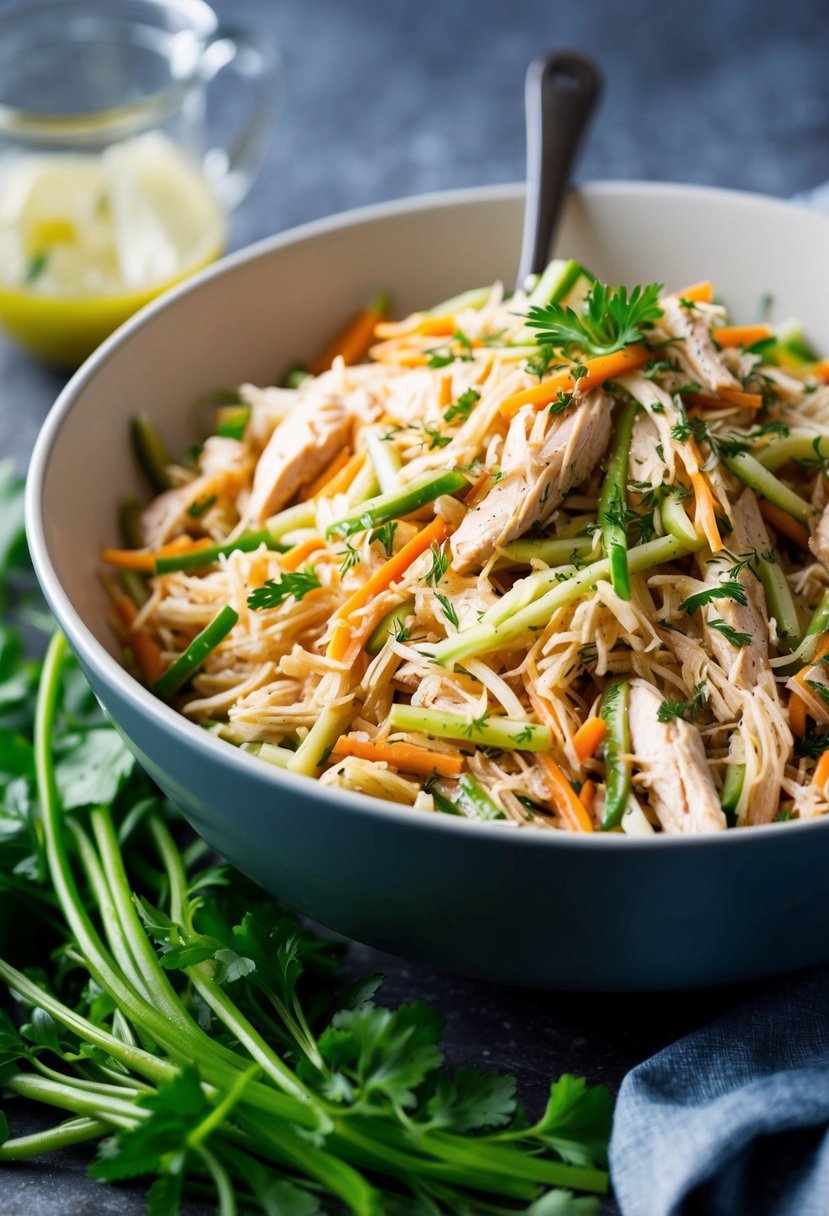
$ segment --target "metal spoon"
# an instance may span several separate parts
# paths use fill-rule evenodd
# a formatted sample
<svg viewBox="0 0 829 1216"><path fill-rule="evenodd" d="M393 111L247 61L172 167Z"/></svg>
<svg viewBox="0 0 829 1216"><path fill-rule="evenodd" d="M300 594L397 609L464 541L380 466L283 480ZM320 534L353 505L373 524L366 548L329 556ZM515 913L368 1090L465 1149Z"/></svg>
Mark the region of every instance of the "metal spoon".
<svg viewBox="0 0 829 1216"><path fill-rule="evenodd" d="M533 60L527 72L525 88L527 159L527 184L522 247L516 286L522 288L527 275L541 273L549 260L552 241L569 185L571 171L585 131L602 87L601 77L597 67L589 60L573 52L554 52Z"/></svg>

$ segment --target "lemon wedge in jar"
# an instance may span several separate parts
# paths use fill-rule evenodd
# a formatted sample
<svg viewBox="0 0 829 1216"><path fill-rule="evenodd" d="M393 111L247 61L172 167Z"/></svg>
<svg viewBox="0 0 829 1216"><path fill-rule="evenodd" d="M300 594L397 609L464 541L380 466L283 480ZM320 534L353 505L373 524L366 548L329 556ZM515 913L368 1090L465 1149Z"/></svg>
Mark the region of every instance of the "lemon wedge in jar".
<svg viewBox="0 0 829 1216"><path fill-rule="evenodd" d="M112 146L99 155L47 154L16 159L0 178L0 322L12 336L34 353L56 364L75 367L111 332L144 303L221 255L225 237L224 216L203 174L171 140L159 133L150 133Z"/></svg>

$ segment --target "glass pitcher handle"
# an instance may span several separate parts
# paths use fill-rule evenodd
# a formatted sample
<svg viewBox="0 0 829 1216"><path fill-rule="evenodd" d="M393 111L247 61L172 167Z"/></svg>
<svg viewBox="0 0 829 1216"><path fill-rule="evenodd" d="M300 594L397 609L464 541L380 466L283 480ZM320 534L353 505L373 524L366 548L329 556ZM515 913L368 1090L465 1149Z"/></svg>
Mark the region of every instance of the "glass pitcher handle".
<svg viewBox="0 0 829 1216"><path fill-rule="evenodd" d="M281 94L281 65L276 46L265 37L258 34L254 36L245 31L222 26L213 33L202 57L201 75L206 87L221 73L228 72L240 78L246 86L248 94L244 115L237 129L225 145L218 144L207 149L203 159L204 170L222 205L229 211L238 205L247 194L261 167L270 142Z"/></svg>

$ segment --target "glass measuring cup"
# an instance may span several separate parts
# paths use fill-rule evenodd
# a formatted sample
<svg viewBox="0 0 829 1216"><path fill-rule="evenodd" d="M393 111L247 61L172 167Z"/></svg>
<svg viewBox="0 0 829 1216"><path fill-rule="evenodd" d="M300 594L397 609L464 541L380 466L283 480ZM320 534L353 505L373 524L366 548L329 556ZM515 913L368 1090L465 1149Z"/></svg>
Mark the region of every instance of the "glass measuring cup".
<svg viewBox="0 0 829 1216"><path fill-rule="evenodd" d="M244 197L258 172L270 140L280 84L276 51L265 38L222 27L212 9L202 0L22 0L0 12L0 321L13 336L41 356L68 365L78 364L118 324L161 290L220 255L224 242L224 214ZM213 139L212 82L219 76L237 78L240 86L223 98L235 126L223 142Z"/></svg>

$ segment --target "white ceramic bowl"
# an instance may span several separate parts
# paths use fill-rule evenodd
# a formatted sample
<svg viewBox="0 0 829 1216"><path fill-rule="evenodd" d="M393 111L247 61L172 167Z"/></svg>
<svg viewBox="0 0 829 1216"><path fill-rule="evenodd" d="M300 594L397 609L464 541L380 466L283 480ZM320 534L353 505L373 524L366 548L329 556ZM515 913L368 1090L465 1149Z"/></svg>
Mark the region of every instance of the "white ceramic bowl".
<svg viewBox="0 0 829 1216"><path fill-rule="evenodd" d="M292 906L359 940L452 969L531 986L606 989L664 988L732 981L794 968L829 956L829 823L771 825L705 839L590 837L516 830L424 813L326 787L272 768L209 735L154 698L120 668L97 575L100 547L116 540L116 505L125 491L145 492L130 454L127 423L139 409L151 413L174 451L186 449L197 431L196 398L216 386L273 382L287 363L312 356L337 325L380 286L391 288L399 315L499 277L511 283L519 252L523 191L508 185L386 204L299 228L231 256L150 306L110 338L73 378L47 419L34 456L28 484L27 525L34 562L45 593L100 699L147 769L218 851ZM776 317L799 316L816 344L829 351L825 284L829 275L829 219L775 200L694 187L621 183L592 185L571 197L557 246L615 283L662 282L673 289L710 277L739 320L752 320L761 297L773 293Z"/></svg>

